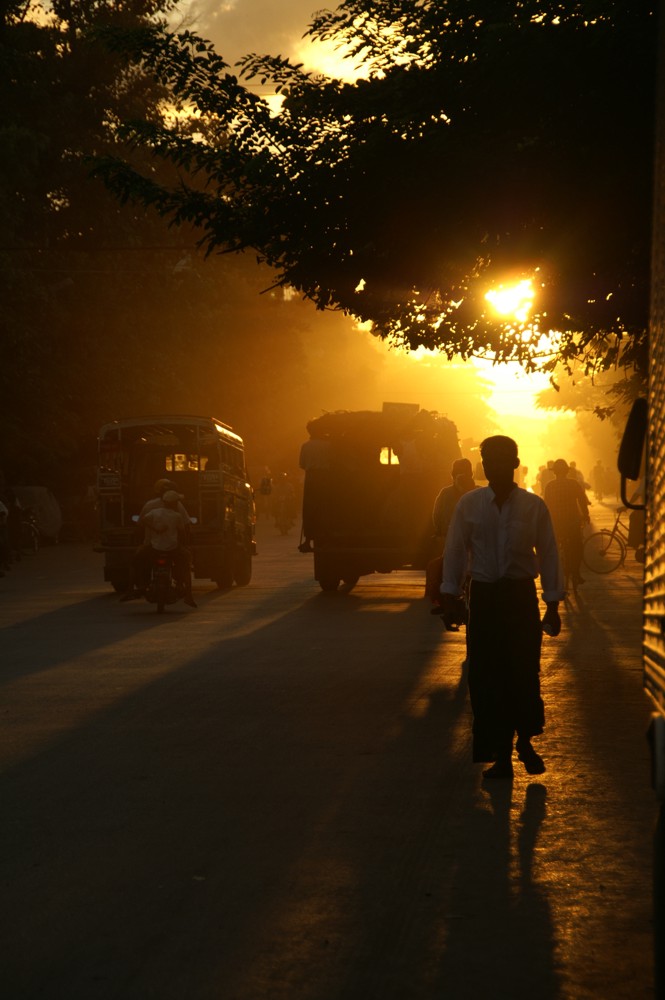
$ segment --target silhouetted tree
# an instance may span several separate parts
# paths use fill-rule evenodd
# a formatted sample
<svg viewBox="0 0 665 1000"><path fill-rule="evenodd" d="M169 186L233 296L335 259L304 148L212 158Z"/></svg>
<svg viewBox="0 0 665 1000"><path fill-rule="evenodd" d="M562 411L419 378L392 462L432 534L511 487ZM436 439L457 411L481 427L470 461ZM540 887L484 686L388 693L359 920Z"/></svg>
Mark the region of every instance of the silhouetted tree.
<svg viewBox="0 0 665 1000"><path fill-rule="evenodd" d="M571 4L526 0L346 0L334 11L317 14L309 29L311 37L345 44L363 73L354 84L309 73L282 57L247 55L234 72L208 42L191 33L154 28L113 38L116 49L133 55L179 98L183 116L170 122L125 122L124 135L181 171L178 183L167 185L125 163L106 161L102 171L120 196L153 206L169 219L195 225L207 250L252 249L276 271L276 284L293 286L322 308L338 308L373 324L377 334L408 345L436 347L450 356L480 354L521 360L527 367L582 357L588 364L643 363L647 308L655 49L654 14L645 3L581 1ZM540 331L558 331L554 354L513 324L492 318L483 296L490 282L536 274ZM279 113L250 90L254 80L271 84L283 102Z"/></svg>
<svg viewBox="0 0 665 1000"><path fill-rule="evenodd" d="M165 223L137 206L122 207L99 180L91 180L89 158L119 149L109 123L123 115L159 119L165 90L133 60L104 48L92 34L92 27L102 24L130 27L152 23L173 6L171 0L55 0L46 6L25 0L3 4L0 14L0 283L3 356L0 368L3 432L0 442L0 468L41 470L43 477L76 452L81 432L111 397L122 398L139 379L146 391L155 369L157 326L138 322L136 306L145 300L156 277L167 278L180 257L182 236L169 235ZM169 254L151 248L177 245Z"/></svg>

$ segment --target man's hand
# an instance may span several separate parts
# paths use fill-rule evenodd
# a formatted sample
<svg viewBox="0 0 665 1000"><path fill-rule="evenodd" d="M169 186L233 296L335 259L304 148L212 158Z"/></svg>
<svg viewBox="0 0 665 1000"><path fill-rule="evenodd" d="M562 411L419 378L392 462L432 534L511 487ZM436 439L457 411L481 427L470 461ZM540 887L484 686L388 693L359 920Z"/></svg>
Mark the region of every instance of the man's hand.
<svg viewBox="0 0 665 1000"><path fill-rule="evenodd" d="M445 593L441 595L441 605L440 614L447 630L452 631L458 631L461 624L467 625L468 615L466 604L463 598Z"/></svg>
<svg viewBox="0 0 665 1000"><path fill-rule="evenodd" d="M558 602L548 602L546 612L542 620L542 630L548 635L553 637L558 636L561 630L561 620L558 611Z"/></svg>

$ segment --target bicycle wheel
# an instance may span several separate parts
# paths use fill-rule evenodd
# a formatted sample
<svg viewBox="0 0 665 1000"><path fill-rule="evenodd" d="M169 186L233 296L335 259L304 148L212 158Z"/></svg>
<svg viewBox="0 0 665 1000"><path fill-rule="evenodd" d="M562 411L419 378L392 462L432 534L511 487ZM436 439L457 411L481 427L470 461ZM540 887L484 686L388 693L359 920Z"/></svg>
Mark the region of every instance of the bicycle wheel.
<svg viewBox="0 0 665 1000"><path fill-rule="evenodd" d="M35 525L29 522L23 522L21 534L21 547L22 549L31 551L36 553L39 548L40 539L39 532Z"/></svg>
<svg viewBox="0 0 665 1000"><path fill-rule="evenodd" d="M606 574L614 571L622 565L626 556L626 547L620 538L615 534L605 529L603 529L591 535L585 540L583 548L583 560L585 565L594 572L600 574Z"/></svg>
<svg viewBox="0 0 665 1000"><path fill-rule="evenodd" d="M558 546L559 550L559 555L564 578L564 583L567 589L571 576L571 563L567 547L564 543L560 542Z"/></svg>

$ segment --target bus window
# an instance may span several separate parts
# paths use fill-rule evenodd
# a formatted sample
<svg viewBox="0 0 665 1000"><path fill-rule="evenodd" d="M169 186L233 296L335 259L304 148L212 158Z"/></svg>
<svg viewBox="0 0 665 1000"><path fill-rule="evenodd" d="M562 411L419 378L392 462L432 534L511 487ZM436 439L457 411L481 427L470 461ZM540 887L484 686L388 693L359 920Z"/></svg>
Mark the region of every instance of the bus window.
<svg viewBox="0 0 665 1000"><path fill-rule="evenodd" d="M165 463L165 471L172 473L176 472L199 471L204 471L206 467L208 460L207 456L200 456L197 454L175 453L166 456Z"/></svg>
<svg viewBox="0 0 665 1000"><path fill-rule="evenodd" d="M224 467L237 476L243 477L245 473L244 466L244 460L242 451L225 442L222 446L222 460Z"/></svg>
<svg viewBox="0 0 665 1000"><path fill-rule="evenodd" d="M391 448L386 446L381 449L380 458L380 465L399 465L399 459L396 453Z"/></svg>
<svg viewBox="0 0 665 1000"><path fill-rule="evenodd" d="M244 476L244 461L243 452L239 449L235 447L231 447L231 463L233 471L237 473L240 476Z"/></svg>

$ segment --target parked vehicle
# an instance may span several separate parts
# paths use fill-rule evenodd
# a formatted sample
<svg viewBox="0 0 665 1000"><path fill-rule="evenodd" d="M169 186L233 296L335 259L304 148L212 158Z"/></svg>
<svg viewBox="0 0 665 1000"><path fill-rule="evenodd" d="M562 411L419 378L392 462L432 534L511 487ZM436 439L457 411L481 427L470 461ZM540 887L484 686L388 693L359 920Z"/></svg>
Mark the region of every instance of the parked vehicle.
<svg viewBox="0 0 665 1000"><path fill-rule="evenodd" d="M611 529L603 528L587 536L583 545L583 560L586 567L597 574L608 574L624 566L629 547L635 549L635 558L637 562L644 562L644 547L642 534L639 529L635 533L638 537L631 540L631 519L641 517L640 511L632 510L626 524L624 518L628 512L626 507L617 507L614 523Z"/></svg>
<svg viewBox="0 0 665 1000"><path fill-rule="evenodd" d="M37 552L40 544L40 533L36 516L33 508L21 508L21 520L20 547L22 551Z"/></svg>
<svg viewBox="0 0 665 1000"><path fill-rule="evenodd" d="M155 496L155 482L165 478L172 482L175 490L185 496L184 505L196 523L191 526L191 545L194 577L213 579L221 588L249 585L252 573L252 558L255 553L255 513L252 489L247 481L243 440L227 425L213 417L168 414L120 419L106 424L99 431L97 488L100 524L100 544L97 550L104 553L104 577L119 593L128 590L132 555L140 541L135 522L145 502Z"/></svg>
<svg viewBox="0 0 665 1000"><path fill-rule="evenodd" d="M451 463L461 455L455 423L413 404L384 403L382 411L329 412L307 424L311 437L326 444L329 456L328 468L316 468L314 476L306 469L303 502L303 525L306 542L300 549L307 552L310 543L314 553L314 576L323 591L336 591L342 581L348 590L363 575L405 568L424 570L433 555L439 554L440 543L433 538L432 511L438 491L450 482Z"/></svg>
<svg viewBox="0 0 665 1000"><path fill-rule="evenodd" d="M54 544L58 542L60 530L62 525L62 514L58 500L48 488L41 486L24 486L20 485L13 488L14 493L24 510L31 512L33 522L39 533L39 541Z"/></svg>

